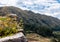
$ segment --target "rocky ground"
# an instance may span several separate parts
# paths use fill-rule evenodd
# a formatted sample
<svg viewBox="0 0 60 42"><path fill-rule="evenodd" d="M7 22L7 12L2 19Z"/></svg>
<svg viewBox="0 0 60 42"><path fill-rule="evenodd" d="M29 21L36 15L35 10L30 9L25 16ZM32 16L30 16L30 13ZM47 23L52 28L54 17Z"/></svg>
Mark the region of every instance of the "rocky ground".
<svg viewBox="0 0 60 42"><path fill-rule="evenodd" d="M54 42L56 41L51 38L49 38L43 37L35 33L31 33L26 35L26 38L22 32L18 32L20 33L15 34L12 36L8 36L4 38L0 38L0 42L27 42L28 39L28 42L53 42L54 40Z"/></svg>
<svg viewBox="0 0 60 42"><path fill-rule="evenodd" d="M0 38L0 42L26 42L27 40L23 33L22 32L18 32L20 33L17 33L11 36L3 37L5 38Z"/></svg>

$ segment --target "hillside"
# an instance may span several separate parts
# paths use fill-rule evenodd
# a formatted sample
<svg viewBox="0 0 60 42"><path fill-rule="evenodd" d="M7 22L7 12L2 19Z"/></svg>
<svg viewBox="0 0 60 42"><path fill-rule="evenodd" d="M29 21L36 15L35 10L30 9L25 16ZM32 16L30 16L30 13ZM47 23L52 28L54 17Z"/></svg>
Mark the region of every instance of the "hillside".
<svg viewBox="0 0 60 42"><path fill-rule="evenodd" d="M36 40L37 41L38 40L39 42L41 41L42 42L46 41L46 42L53 42L52 40L57 41L54 39L54 37L57 37L55 34L57 34L57 33L55 33L55 31L60 31L60 20L56 18L50 16L42 15L43 14L35 13L31 11L28 11L28 10L22 10L23 9L17 8L17 7L13 7L13 6L5 6L5 7L0 7L0 16L4 17L5 16L6 17L6 15L14 14L18 16L16 17L16 22L17 22L17 24L19 24L19 25L16 25L17 27L20 26L19 28L22 26L23 29L24 29L24 32L25 33L28 40L31 42ZM15 24L15 22L14 23L12 22L12 18L10 19L9 23L11 24L9 26L12 24L10 22L12 22L13 24ZM23 22L19 21L22 20ZM19 24L19 23L22 23L22 24ZM2 25L2 26L5 26L5 25ZM13 17L12 15L11 17ZM15 21L14 19L13 21ZM0 33L1 35L2 33ZM36 34L34 34L35 32ZM33 37L33 35L35 36ZM34 37L36 38L34 39ZM46 37L48 37L47 39ZM51 39L50 37L52 37ZM31 39L32 41L30 41ZM10 26L13 27L13 26ZM60 35L59 35L60 38ZM32 38L29 38L32 37ZM7 22L5 21L5 22ZM33 33L31 34L31 33ZM30 34L28 35L28 34ZM38 35L38 34L40 34ZM8 24L7 24L8 25ZM22 25L23 24L23 25ZM1 26L0 26L1 27ZM2 30L3 30L3 29ZM7 29L8 30L8 29ZM14 30L15 31L15 30ZM10 32L10 31L9 31ZM4 33L5 33L5 32ZM59 32L60 33L60 32ZM54 33L54 34L53 33ZM41 36L41 37L40 37ZM53 37L52 36L53 36ZM42 38L41 38L42 37ZM59 39L60 40L60 39Z"/></svg>
<svg viewBox="0 0 60 42"><path fill-rule="evenodd" d="M24 22L27 24L32 23L30 24L35 24L36 25L37 23L38 27L40 25L51 27L53 28L59 26L60 24L60 20L56 18L50 16L42 15L41 14L32 12L33 11L22 10L19 8L11 6L8 7L8 6L4 7L0 7L0 15L10 14L12 14L10 13L17 14L18 17L21 18L19 17L23 18Z"/></svg>
<svg viewBox="0 0 60 42"><path fill-rule="evenodd" d="M56 18L50 16L42 15L38 13L35 13L31 11L27 11L27 10L22 10L23 9L17 8L17 7L13 7L13 6L5 6L5 7L0 7L0 15L4 16L4 15L6 15L6 14L16 14L18 17L17 19L19 21L22 18L24 22L24 30L29 32L29 31L32 31L35 32L39 34L39 33L45 35L44 33L47 33L49 36L52 31L51 30L54 30L55 31L55 30L60 30L60 20ZM40 31L43 33L40 33ZM42 31L41 30L42 30ZM48 30L48 31L47 31ZM44 31L44 32L43 31ZM49 34L48 34L49 33Z"/></svg>

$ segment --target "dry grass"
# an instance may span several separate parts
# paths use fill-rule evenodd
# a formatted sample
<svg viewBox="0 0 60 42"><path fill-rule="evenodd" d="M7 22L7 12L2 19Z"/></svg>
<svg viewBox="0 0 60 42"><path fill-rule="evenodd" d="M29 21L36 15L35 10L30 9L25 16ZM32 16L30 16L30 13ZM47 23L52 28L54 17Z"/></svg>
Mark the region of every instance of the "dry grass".
<svg viewBox="0 0 60 42"><path fill-rule="evenodd" d="M51 39L50 38L46 38L38 35L39 34L31 33L29 34L26 35L26 36L29 42L51 42Z"/></svg>

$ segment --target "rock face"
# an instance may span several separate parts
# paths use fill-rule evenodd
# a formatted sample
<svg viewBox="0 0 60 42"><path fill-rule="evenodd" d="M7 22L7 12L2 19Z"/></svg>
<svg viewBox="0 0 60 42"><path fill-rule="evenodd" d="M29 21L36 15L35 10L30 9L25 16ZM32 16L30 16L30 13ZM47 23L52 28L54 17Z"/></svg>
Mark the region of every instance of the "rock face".
<svg viewBox="0 0 60 42"><path fill-rule="evenodd" d="M13 35L14 36L9 36L2 38L0 38L0 42L27 42L27 40L23 33L21 32L18 33Z"/></svg>

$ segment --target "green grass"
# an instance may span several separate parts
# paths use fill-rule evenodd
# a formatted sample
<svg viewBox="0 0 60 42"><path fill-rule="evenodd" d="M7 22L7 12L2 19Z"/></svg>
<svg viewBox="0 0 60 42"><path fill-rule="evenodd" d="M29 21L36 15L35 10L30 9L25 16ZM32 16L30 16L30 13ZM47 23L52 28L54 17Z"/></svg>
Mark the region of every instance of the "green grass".
<svg viewBox="0 0 60 42"><path fill-rule="evenodd" d="M5 20L8 18L0 18L0 20L4 21Z"/></svg>
<svg viewBox="0 0 60 42"><path fill-rule="evenodd" d="M4 28L4 29L0 31L0 38L12 35L18 32L19 31L15 28L16 29L11 28L7 27L9 28Z"/></svg>

